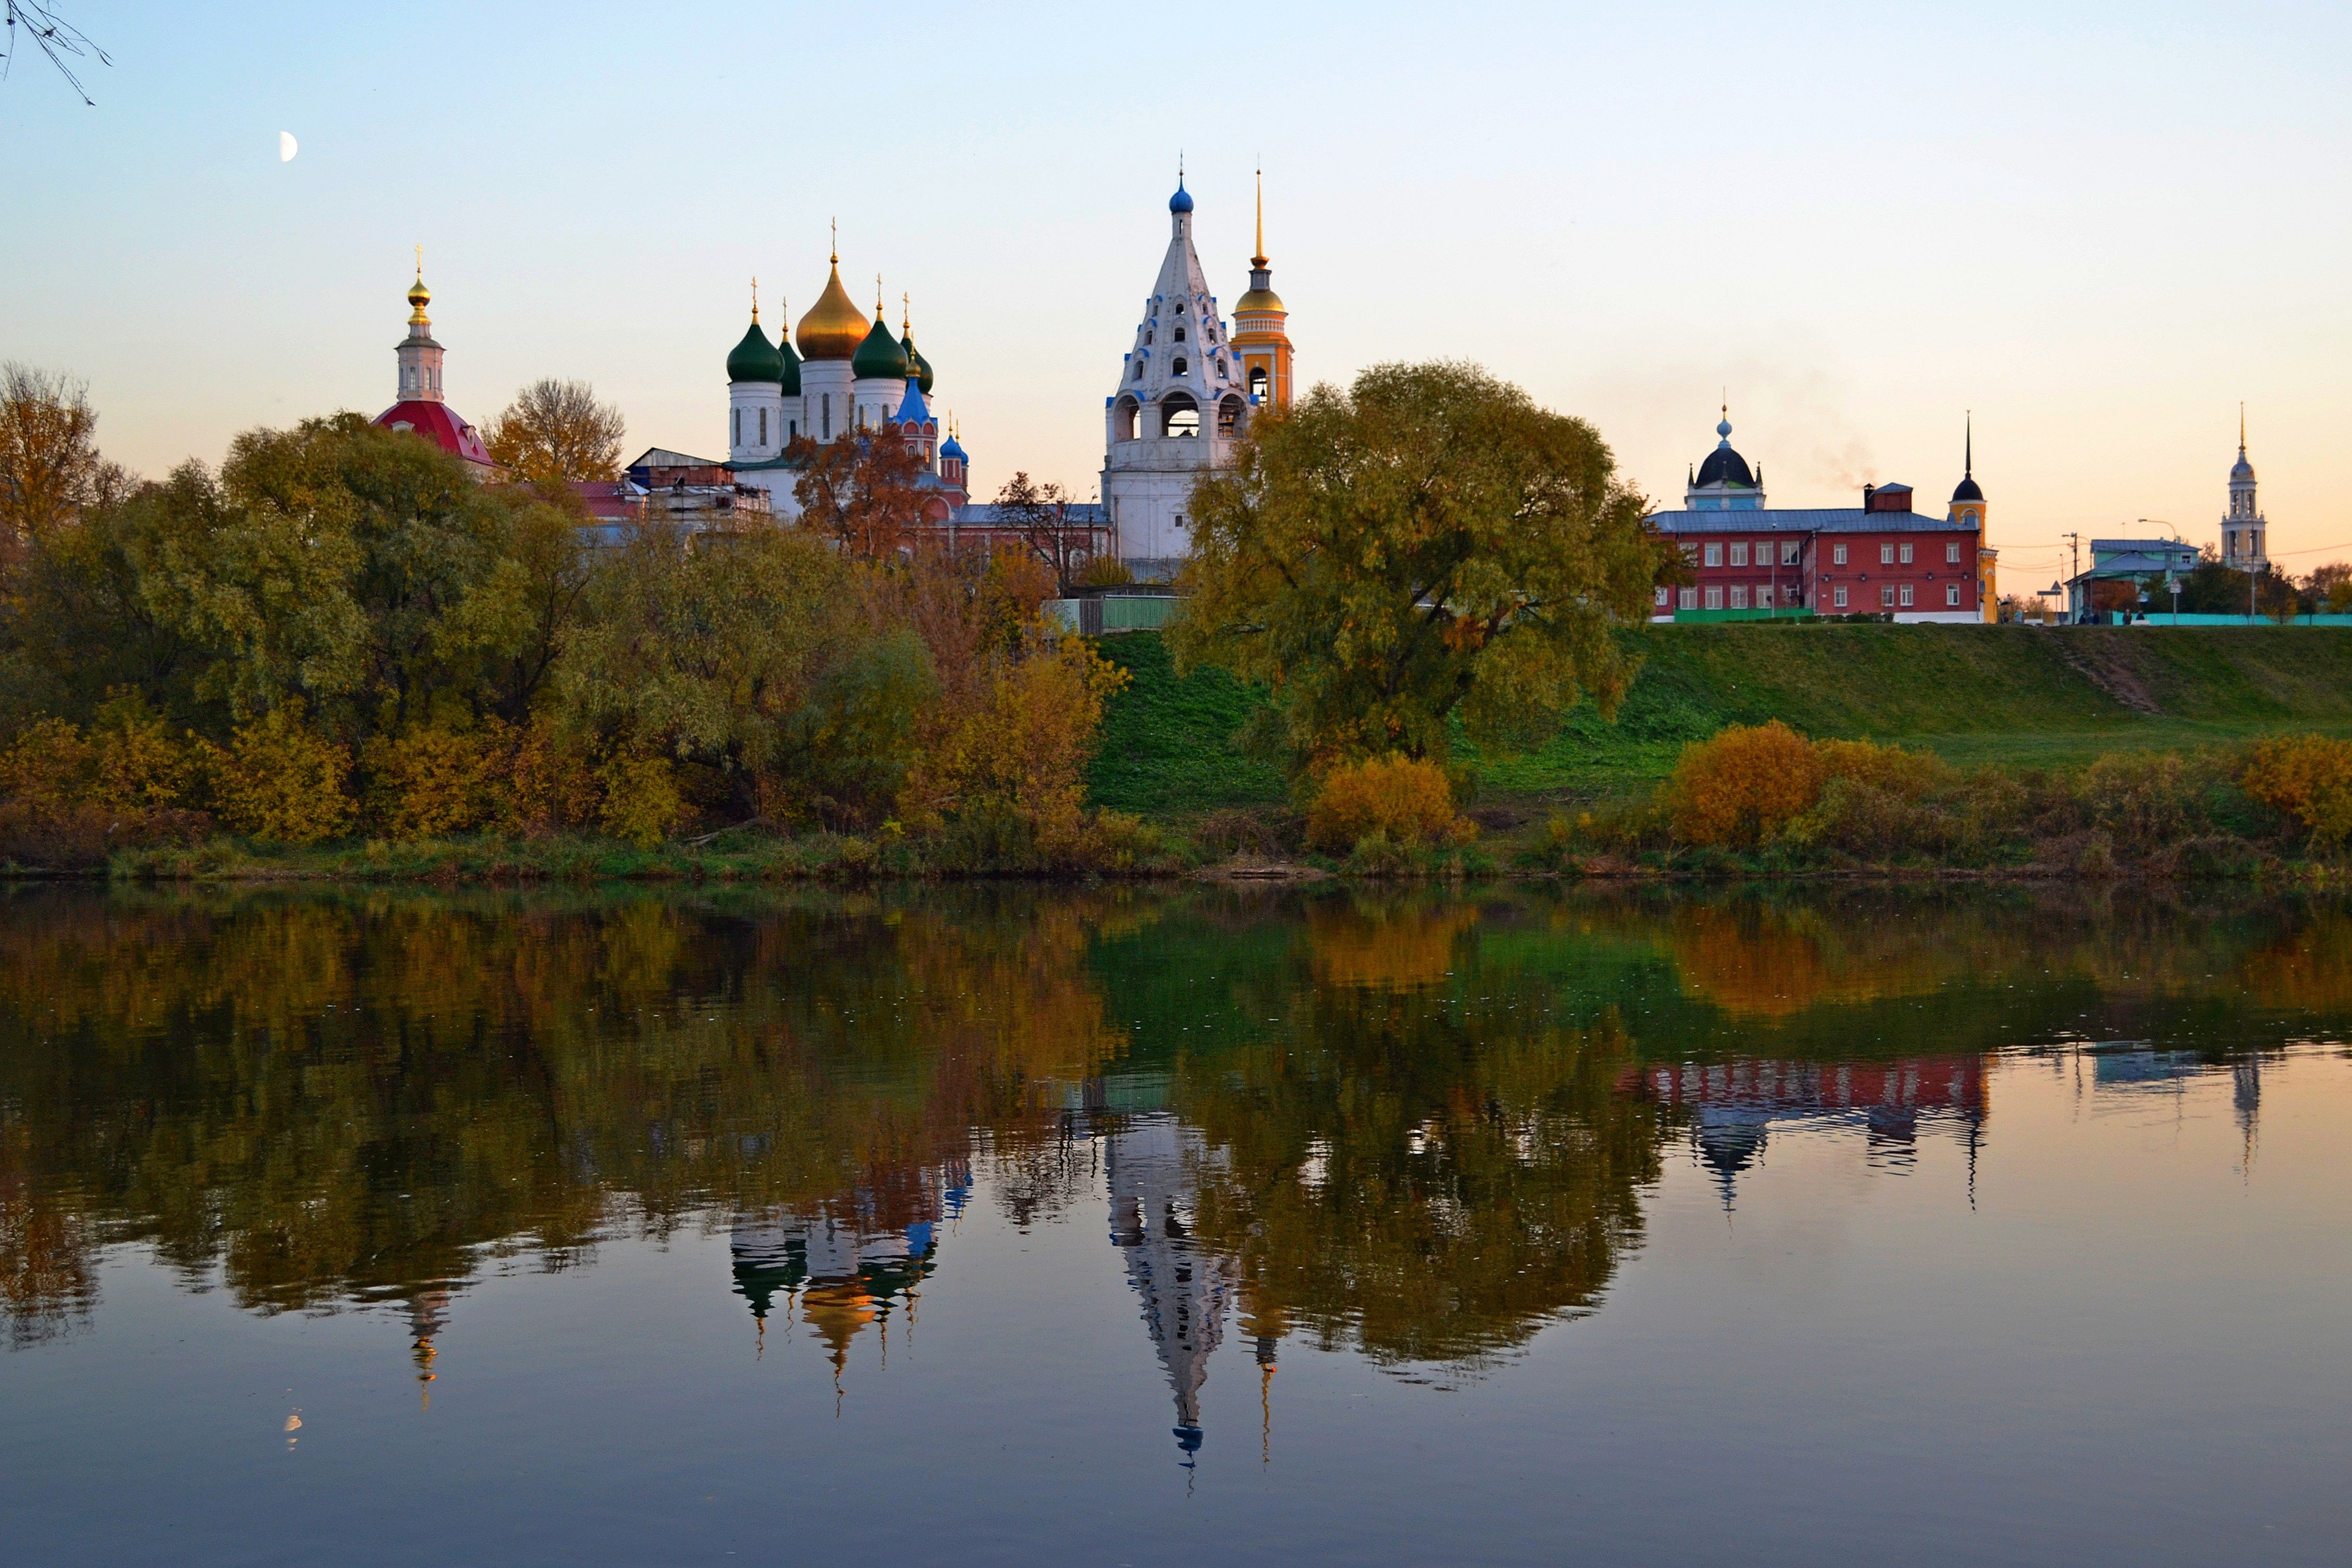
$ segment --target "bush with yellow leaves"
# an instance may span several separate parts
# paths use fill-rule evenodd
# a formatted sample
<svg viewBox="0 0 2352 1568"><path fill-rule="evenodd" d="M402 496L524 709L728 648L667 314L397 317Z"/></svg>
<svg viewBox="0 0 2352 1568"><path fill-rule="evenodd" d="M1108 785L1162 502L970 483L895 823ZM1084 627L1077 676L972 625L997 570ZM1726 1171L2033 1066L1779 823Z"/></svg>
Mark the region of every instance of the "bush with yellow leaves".
<svg viewBox="0 0 2352 1568"><path fill-rule="evenodd" d="M2315 846L2337 849L2352 839L2352 742L2308 734L2272 738L2256 744L2240 777L2241 787L2252 798L2294 818L2305 828Z"/></svg>
<svg viewBox="0 0 2352 1568"><path fill-rule="evenodd" d="M363 749L362 759L370 782L367 798L370 831L403 840L478 830L503 816L510 761L516 749L511 728L493 720L479 729L456 730L435 726L420 727L396 738L377 738Z"/></svg>
<svg viewBox="0 0 2352 1568"><path fill-rule="evenodd" d="M352 759L348 748L306 726L302 702L289 699L253 723L237 728L227 750L205 746L215 801L222 819L234 830L262 840L292 845L310 845L340 836L349 828L356 808L347 791Z"/></svg>
<svg viewBox="0 0 2352 1568"><path fill-rule="evenodd" d="M1664 789L1675 836L1689 844L1751 847L1770 837L1818 803L1830 765L1820 749L1777 719L1760 726L1730 726L1706 741L1686 745Z"/></svg>
<svg viewBox="0 0 2352 1568"><path fill-rule="evenodd" d="M1360 841L1377 834L1384 847L1400 847L1464 844L1475 835L1475 826L1455 813L1450 782L1444 768L1434 762L1391 754L1331 767L1323 776L1307 815L1307 837L1310 846L1336 853L1352 850Z"/></svg>

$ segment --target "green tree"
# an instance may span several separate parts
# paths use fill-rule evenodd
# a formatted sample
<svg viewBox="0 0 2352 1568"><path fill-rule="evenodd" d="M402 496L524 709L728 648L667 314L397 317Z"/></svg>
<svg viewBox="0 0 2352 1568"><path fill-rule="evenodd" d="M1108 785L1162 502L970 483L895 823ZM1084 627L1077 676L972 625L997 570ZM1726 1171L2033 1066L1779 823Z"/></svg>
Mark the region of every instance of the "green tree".
<svg viewBox="0 0 2352 1568"><path fill-rule="evenodd" d="M494 590L520 591L513 573L498 570L509 549L512 510L525 500L480 487L453 457L407 434L380 430L346 413L282 431L256 430L237 437L216 479L194 464L184 466L158 499L174 515L154 531L159 545L142 571L142 594L161 620L205 651L194 687L242 721L293 696L303 696L324 722L358 733L397 732L445 698L471 699L483 677L482 660L522 637L528 617L500 611Z"/></svg>
<svg viewBox="0 0 2352 1568"><path fill-rule="evenodd" d="M1538 742L1586 691L1612 711L1635 668L1611 634L1643 619L1664 549L1643 525L1643 498L1617 479L1611 453L1589 424L1538 408L1525 394L1467 364L1377 365L1344 392L1323 385L1285 416L1261 416L1227 467L1197 485L1192 501L1192 552L1179 581L1186 598L1170 636L1181 668L1212 663L1271 686L1282 739L1300 766L1389 751L1443 758L1455 714L1480 742L1507 747Z"/></svg>

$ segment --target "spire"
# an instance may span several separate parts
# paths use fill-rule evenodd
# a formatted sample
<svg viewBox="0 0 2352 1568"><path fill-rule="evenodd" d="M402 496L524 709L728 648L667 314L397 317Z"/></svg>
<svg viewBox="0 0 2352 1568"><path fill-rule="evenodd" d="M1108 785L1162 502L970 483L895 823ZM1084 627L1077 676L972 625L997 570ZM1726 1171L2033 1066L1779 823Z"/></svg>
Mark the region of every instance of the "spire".
<svg viewBox="0 0 2352 1568"><path fill-rule="evenodd" d="M1972 478L1972 411L1968 411L1964 416L1964 479Z"/></svg>
<svg viewBox="0 0 2352 1568"><path fill-rule="evenodd" d="M2247 446L2246 436L2244 405L2242 400L2241 406L2241 437L2239 446L2239 453L2242 459Z"/></svg>
<svg viewBox="0 0 2352 1568"><path fill-rule="evenodd" d="M751 278L751 321L755 326L759 321L758 288L756 274Z"/></svg>
<svg viewBox="0 0 2352 1568"><path fill-rule="evenodd" d="M1256 171L1256 198L1255 247L1252 260L1254 268L1264 270L1269 266L1263 237L1263 168Z"/></svg>

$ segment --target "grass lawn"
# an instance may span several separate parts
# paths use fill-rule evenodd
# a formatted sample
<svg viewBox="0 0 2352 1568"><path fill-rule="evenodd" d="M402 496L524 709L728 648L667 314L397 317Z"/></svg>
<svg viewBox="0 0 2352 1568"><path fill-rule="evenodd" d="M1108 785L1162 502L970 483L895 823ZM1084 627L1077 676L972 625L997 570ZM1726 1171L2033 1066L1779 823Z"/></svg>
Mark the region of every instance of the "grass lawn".
<svg viewBox="0 0 2352 1568"><path fill-rule="evenodd" d="M1729 725L1779 718L1812 737L1874 738L1931 749L1960 766L2075 766L2108 751L2221 746L2284 728L2352 735L2352 630L2312 627L2076 628L1790 625L1663 626L1626 634L1644 665L1613 724L1588 707L1572 713L1553 742L1533 754L1482 761L1465 741L1456 754L1479 767L1485 796L1587 799L1642 792L1669 771L1684 745ZM1280 769L1237 754L1230 742L1260 698L1216 670L1179 680L1156 633L1104 638L1104 655L1131 671L1132 685L1111 702L1090 784L1096 803L1159 818L1186 818L1223 805L1276 803L1285 795Z"/></svg>

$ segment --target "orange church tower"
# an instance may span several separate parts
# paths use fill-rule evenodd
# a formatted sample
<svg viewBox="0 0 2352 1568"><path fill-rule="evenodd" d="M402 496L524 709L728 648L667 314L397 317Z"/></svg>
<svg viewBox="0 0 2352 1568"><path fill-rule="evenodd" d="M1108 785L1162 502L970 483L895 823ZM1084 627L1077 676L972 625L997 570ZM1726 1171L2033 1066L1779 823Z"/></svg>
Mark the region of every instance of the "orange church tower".
<svg viewBox="0 0 2352 1568"><path fill-rule="evenodd" d="M1286 331L1286 313L1282 300L1270 288L1270 268L1263 237L1262 171L1258 189L1255 252L1252 258L1249 290L1234 304L1232 345L1240 360L1254 411L1284 411L1290 405L1293 391L1293 349Z"/></svg>

